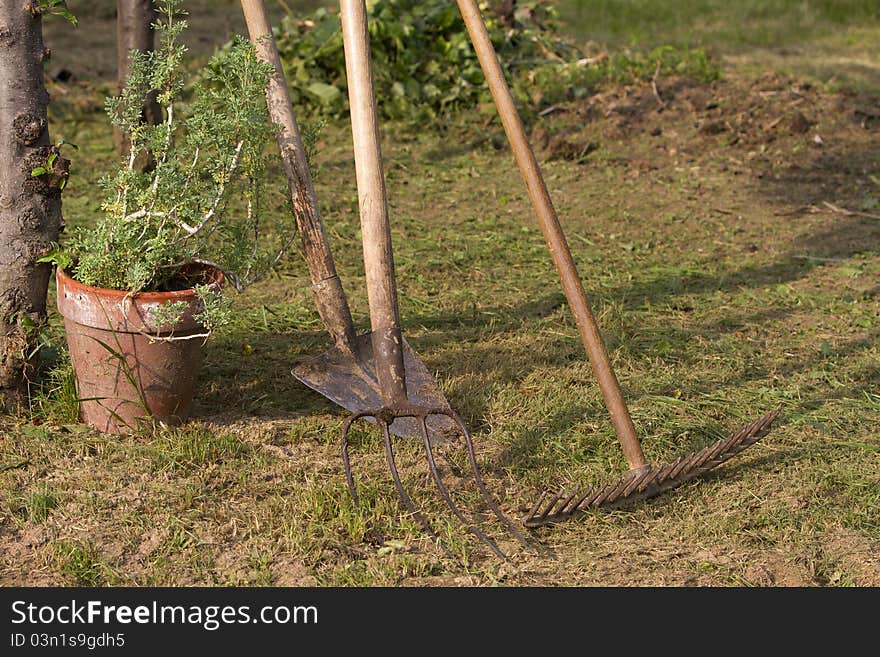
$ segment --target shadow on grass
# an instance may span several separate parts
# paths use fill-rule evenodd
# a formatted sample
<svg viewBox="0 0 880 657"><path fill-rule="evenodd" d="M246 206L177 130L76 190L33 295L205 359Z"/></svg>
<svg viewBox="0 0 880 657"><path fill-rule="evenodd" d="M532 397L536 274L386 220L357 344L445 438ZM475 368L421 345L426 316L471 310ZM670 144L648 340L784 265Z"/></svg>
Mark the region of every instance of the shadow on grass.
<svg viewBox="0 0 880 657"><path fill-rule="evenodd" d="M800 281L825 265L880 251L880 221L867 217L834 213L822 203L827 202L857 209L864 178L880 173L874 145L879 127L868 127L865 143L855 144L849 138L796 158L783 168L750 184L745 193L764 198L785 213L767 217L768 226L785 222L790 225L769 229L776 233L794 233L783 255L762 263L759 252L744 262L732 260L726 263L710 258L667 266L655 261L654 269L634 270L630 282L587 290L609 349L635 368L656 357L681 371L692 370L707 352L684 348L695 336L718 336L771 322L780 322L795 311L791 306L751 306L741 300L722 317L679 328L664 319L665 310L634 314L646 308L667 307L676 312L690 312L683 297L761 289ZM498 386L516 385L540 368L561 368L587 360L565 308L565 297L555 288L515 307L499 304L470 310L433 310L403 317L404 334L438 380L456 379L448 396L476 432L486 428L485 418ZM239 336L217 342L206 363L212 377L204 385L195 412L224 412L293 418L313 414L340 413L340 408L295 380L289 371L299 359L317 355L333 346L323 331L305 331L289 334L264 332L248 336L247 350ZM548 409L541 423L541 434L563 430L602 409L592 378L586 375L582 383L589 398L557 410ZM738 387L769 376L769 366L756 365L724 377L676 382L686 397L709 394L720 387ZM815 358L806 355L774 364L776 374L788 378L815 366ZM836 350L836 357L851 357L869 349L876 336L852 340ZM636 387L647 381L654 390L626 390L631 401L653 394L671 394L665 383L645 376ZM825 214L818 220L805 215L812 206ZM559 333L560 313L564 314L566 334ZM758 294L755 304L771 302ZM656 351L659 344L666 345L664 354Z"/></svg>
<svg viewBox="0 0 880 657"><path fill-rule="evenodd" d="M483 421L497 386L524 380L538 368L562 368L587 360L582 346L574 331L570 336L540 331L564 305L562 293L550 293L512 310L506 307L485 308L465 322L457 312L439 313L404 322L404 333L414 324L427 331L407 338L436 379L464 379L465 389L458 383L450 394L452 405L460 411L476 432L485 428ZM233 412L246 416L294 418L312 414L342 412L336 405L294 379L290 371L296 362L319 354L333 345L323 331L308 331L295 334L259 333L249 336L247 345L233 337L219 341L209 354L205 367L212 373L197 398L194 414ZM616 327L604 333L607 346L637 363L656 356L657 342L668 344L667 359L678 368L686 369L698 363L703 356L683 348L694 336L731 333L741 328L784 319L793 310L771 306L754 312L747 308L726 314L723 319L685 329L665 324L661 314L653 316L647 326ZM717 276L691 275L675 282L659 281L633 285L627 292L627 306L657 305L677 294L697 294L720 290L732 291L744 287L759 287L793 281L811 271L816 265L791 258L761 267L748 266L724 276L721 284ZM736 387L769 376L768 367L748 372L738 372L735 376L683 386L684 381L675 381L688 396L706 394L720 387ZM578 409L567 408L546 415L541 422L544 431L555 432L583 417L595 414L595 399ZM879 337L876 333L869 338L858 338L835 348L835 358L847 358L871 348ZM788 377L816 366L815 358L807 356L775 365L777 375ZM647 394L670 394L660 382L652 393L627 391L633 402ZM591 378L580 382L590 390L595 387ZM829 246L838 256L842 250ZM489 329L492 342L485 343ZM519 334L529 339L515 340Z"/></svg>

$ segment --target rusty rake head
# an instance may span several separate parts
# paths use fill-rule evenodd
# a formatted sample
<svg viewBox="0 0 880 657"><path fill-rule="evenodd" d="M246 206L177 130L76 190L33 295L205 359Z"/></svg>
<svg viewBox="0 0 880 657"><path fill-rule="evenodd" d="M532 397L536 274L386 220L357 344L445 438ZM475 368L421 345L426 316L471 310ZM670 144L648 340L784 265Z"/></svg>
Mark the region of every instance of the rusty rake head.
<svg viewBox="0 0 880 657"><path fill-rule="evenodd" d="M449 557L453 555L415 505L403 486L395 460L390 427L396 418L413 418L418 424L431 476L441 496L453 515L490 549L499 559L506 560L506 556L492 539L473 522L469 521L455 503L438 470L428 426L428 419L434 416L444 416L452 420L463 437L472 473L476 484L486 504L497 518L517 540L533 553L537 551L508 518L503 513L491 495L479 471L472 439L464 423L455 412L447 408L427 408L408 404L399 408L384 407L380 409L353 413L345 422L341 436L341 449L347 483L352 497L357 505L359 499L353 476L349 452L348 436L352 425L358 418L374 419L381 428L383 434L387 463L399 497L414 518Z"/></svg>
<svg viewBox="0 0 880 657"><path fill-rule="evenodd" d="M523 519L523 525L532 528L555 523L592 508L615 509L656 496L679 486L718 466L757 442L770 431L772 423L781 411L777 408L731 435L700 450L679 458L658 468L647 466L630 472L616 482L571 490L562 489L554 495L545 491Z"/></svg>

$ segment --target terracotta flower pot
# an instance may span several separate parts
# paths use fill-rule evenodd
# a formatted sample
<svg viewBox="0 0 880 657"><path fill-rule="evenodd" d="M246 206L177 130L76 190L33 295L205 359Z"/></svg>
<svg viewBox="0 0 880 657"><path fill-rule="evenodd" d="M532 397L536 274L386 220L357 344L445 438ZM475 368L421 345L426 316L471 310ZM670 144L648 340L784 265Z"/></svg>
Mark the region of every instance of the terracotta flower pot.
<svg viewBox="0 0 880 657"><path fill-rule="evenodd" d="M67 341L76 377L82 421L107 432L120 433L137 427L139 418L150 417L168 424L179 424L187 419L201 362L201 350L206 330L194 317L202 307L193 289L165 292L144 292L131 295L123 291L91 287L78 282L58 268L56 272L58 310L64 318ZM173 326L156 326L152 314L160 306L180 301L189 305L181 321ZM222 284L222 272L209 268L205 273L207 280L218 287Z"/></svg>

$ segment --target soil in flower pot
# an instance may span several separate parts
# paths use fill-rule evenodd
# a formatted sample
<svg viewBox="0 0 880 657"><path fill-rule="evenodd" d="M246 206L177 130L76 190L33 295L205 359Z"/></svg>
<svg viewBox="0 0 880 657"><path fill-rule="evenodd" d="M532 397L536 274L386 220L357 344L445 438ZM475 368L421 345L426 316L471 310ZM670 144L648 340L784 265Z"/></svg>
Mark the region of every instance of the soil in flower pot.
<svg viewBox="0 0 880 657"><path fill-rule="evenodd" d="M145 292L135 293L87 286L75 280L59 267L56 272L58 310L64 319L67 342L76 377L81 419L89 425L110 433L123 433L136 428L146 418L172 425L184 422L188 417L201 362L206 330L195 318L201 309L200 301L192 288L163 292ZM173 326L156 326L152 315L159 306L182 301L188 305L183 317ZM201 268L196 282L209 282L219 288L222 283L222 273L217 269Z"/></svg>

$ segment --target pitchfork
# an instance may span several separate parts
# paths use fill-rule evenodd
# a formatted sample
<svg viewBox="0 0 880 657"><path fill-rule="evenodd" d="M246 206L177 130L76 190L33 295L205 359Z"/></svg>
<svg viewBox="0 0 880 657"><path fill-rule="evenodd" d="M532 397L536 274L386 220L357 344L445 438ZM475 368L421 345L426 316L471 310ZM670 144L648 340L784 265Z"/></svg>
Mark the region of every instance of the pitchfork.
<svg viewBox="0 0 880 657"><path fill-rule="evenodd" d="M352 414L345 423L341 436L342 454L347 482L354 501L358 500L349 455L348 435L353 423L360 418L373 418L382 429L388 463L398 494L410 512L429 534L445 548L403 487L394 457L390 427L397 418L412 418L417 422L432 478L449 510L501 559L506 558L493 540L467 519L456 505L438 470L428 426L428 418L447 417L454 423L463 437L475 482L485 502L494 514L525 547L535 549L501 511L489 492L479 472L472 437L460 418L450 407L427 405L417 401L417 390L408 390L404 354L404 341L400 327L394 266L371 67L365 0L341 0L340 5L362 233L363 253L371 323L372 352L383 404L380 408L365 408Z"/></svg>

